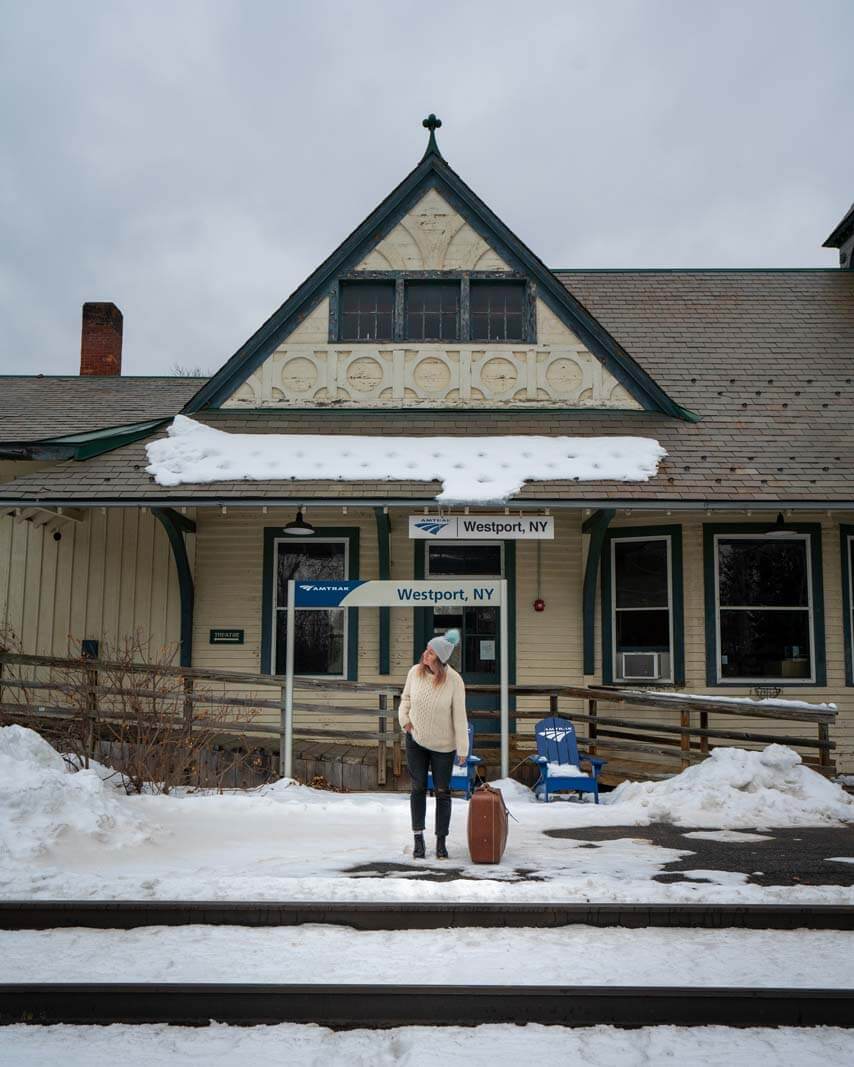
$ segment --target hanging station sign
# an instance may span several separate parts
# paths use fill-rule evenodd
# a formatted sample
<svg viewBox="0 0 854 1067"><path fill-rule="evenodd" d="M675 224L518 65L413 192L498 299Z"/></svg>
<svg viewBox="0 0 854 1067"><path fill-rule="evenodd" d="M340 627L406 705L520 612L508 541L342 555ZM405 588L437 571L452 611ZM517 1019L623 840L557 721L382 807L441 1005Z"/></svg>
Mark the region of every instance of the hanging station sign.
<svg viewBox="0 0 854 1067"><path fill-rule="evenodd" d="M502 580L471 580L437 579L433 580L395 581L383 580L295 581L295 607L305 608L398 606L403 607L420 607L460 605L500 606L502 602Z"/></svg>
<svg viewBox="0 0 854 1067"><path fill-rule="evenodd" d="M410 515L409 520L409 539L490 540L554 540L554 518L550 516L535 516L527 517L507 515Z"/></svg>

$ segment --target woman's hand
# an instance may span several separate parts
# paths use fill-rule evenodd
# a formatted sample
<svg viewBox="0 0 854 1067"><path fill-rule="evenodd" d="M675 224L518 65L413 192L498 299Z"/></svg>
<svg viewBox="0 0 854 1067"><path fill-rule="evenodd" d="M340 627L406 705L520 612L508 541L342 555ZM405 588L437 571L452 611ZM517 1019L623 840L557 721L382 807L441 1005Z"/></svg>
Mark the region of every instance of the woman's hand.
<svg viewBox="0 0 854 1067"><path fill-rule="evenodd" d="M412 729L413 729L412 723L407 723L404 727L404 731L407 733L412 733Z"/></svg>

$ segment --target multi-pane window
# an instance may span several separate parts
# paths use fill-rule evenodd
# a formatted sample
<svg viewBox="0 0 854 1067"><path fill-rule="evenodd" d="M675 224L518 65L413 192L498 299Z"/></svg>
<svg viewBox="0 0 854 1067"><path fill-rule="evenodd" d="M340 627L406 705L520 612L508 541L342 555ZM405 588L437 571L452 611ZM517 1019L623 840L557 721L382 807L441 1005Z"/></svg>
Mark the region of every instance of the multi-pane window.
<svg viewBox="0 0 854 1067"><path fill-rule="evenodd" d="M644 678L667 680L672 677L671 662L673 629L672 618L671 544L669 536L651 538L615 538L611 540L611 562L612 626L615 679Z"/></svg>
<svg viewBox="0 0 854 1067"><path fill-rule="evenodd" d="M347 542L314 539L302 541L289 538L276 541L275 553L274 624L274 669L277 674L285 674L287 626L288 580L325 580L344 579L348 574ZM346 671L347 608L325 609L297 608L295 612L294 669L298 675L329 675L343 677Z"/></svg>
<svg viewBox="0 0 854 1067"><path fill-rule="evenodd" d="M525 285L520 282L473 281L470 285L470 316L472 340L493 342L522 341L525 335Z"/></svg>
<svg viewBox="0 0 854 1067"><path fill-rule="evenodd" d="M411 340L444 340L457 341L460 337L460 282L428 282L407 282L405 290L405 338Z"/></svg>
<svg viewBox="0 0 854 1067"><path fill-rule="evenodd" d="M433 631L436 635L454 627L461 632L461 640L449 663L470 681L495 682L498 668L498 609L490 606L438 606L433 609ZM503 573L503 547L502 543L452 542L439 542L426 545L426 572L428 577L500 578Z"/></svg>
<svg viewBox="0 0 854 1067"><path fill-rule="evenodd" d="M390 341L393 337L395 294L394 282L355 281L341 283L340 339L347 341Z"/></svg>
<svg viewBox="0 0 854 1067"><path fill-rule="evenodd" d="M376 276L370 279L350 278L341 280L335 341L386 343L390 341L461 342L471 341L497 343L534 342L536 338L530 308L533 295L525 279L443 278L412 278L398 275L394 279Z"/></svg>
<svg viewBox="0 0 854 1067"><path fill-rule="evenodd" d="M720 681L809 681L814 679L812 600L809 535L793 533L785 536L717 536L715 542L717 623L718 627L718 676Z"/></svg>

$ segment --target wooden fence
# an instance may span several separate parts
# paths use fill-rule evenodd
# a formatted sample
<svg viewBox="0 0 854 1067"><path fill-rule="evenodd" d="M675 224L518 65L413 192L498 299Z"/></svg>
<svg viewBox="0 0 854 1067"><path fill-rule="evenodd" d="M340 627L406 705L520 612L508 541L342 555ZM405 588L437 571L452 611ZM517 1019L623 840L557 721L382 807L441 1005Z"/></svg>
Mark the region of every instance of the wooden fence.
<svg viewBox="0 0 854 1067"><path fill-rule="evenodd" d="M511 685L511 699L521 704L511 714L511 752L519 767L533 748L533 722L547 714L564 715L575 723L582 752L608 757L612 781L643 768L650 777L664 777L707 757L718 742L736 743L744 747L780 742L799 748L805 760L826 775L835 772L829 730L837 711L823 706L794 706L787 701L739 702L669 692L655 693L602 686L580 687L545 685ZM130 674L180 680L182 713L174 717L174 729L192 731L202 708L228 709L229 719L217 723L218 733L273 738L281 753L284 713L285 676L137 663L63 658L0 652L0 716L7 721L28 715L45 719L84 717L88 749L94 757L98 722L117 722L132 716L110 706L116 697L155 701L160 694L153 682L150 688L102 683L103 675ZM294 710L302 719L294 726L294 741L367 746L376 752L376 782L380 787L400 778L403 770L402 738L397 715L402 685L301 678L296 680ZM488 767L498 748L498 711L472 710L468 714L476 723L476 748L485 755ZM63 672L63 680L19 677L21 667ZM314 725L310 719L362 719L351 729ZM239 718L240 709L277 714L278 723ZM739 719L765 720L776 732L738 728ZM278 691L276 696L236 695L250 687ZM374 699L374 709L345 702L347 696ZM471 685L468 692L498 694L498 686ZM795 723L813 727L813 736L789 733ZM199 687L201 683L225 686L219 695ZM364 719L376 718L376 728L365 728ZM42 695L52 702L40 703L31 698ZM79 673L77 684L67 679ZM86 695L81 707L81 685ZM73 694L78 704L70 707Z"/></svg>

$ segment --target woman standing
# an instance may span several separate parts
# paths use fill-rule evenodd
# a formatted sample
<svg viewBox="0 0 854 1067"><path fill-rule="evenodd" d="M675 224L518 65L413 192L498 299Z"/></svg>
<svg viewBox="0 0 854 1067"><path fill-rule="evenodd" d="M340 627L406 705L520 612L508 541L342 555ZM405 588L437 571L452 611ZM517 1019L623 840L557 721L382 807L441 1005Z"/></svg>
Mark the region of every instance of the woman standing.
<svg viewBox="0 0 854 1067"><path fill-rule="evenodd" d="M468 727L465 704L465 685L459 674L447 664L460 638L459 630L449 630L445 635L432 638L420 659L408 673L399 708L399 722L406 734L406 754L411 783L410 805L414 841L413 858L425 858L424 836L428 769L432 771L436 804L436 858L448 858L446 843L451 813L450 782L455 753L459 764L465 766L468 753Z"/></svg>

